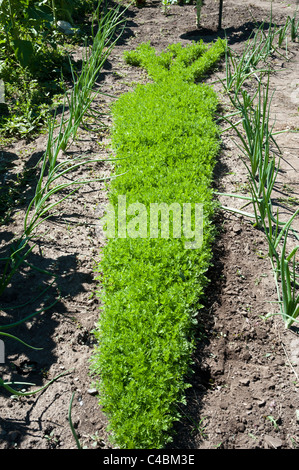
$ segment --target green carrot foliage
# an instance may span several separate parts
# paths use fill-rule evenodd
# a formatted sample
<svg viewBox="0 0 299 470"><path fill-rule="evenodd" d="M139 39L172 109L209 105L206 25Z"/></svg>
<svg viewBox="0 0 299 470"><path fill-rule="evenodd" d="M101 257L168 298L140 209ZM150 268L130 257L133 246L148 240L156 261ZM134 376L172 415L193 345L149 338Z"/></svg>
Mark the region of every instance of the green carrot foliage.
<svg viewBox="0 0 299 470"><path fill-rule="evenodd" d="M208 281L206 273L210 264L214 229L212 222L214 207L211 186L215 161L219 148L218 129L213 119L217 106L216 94L210 86L193 83L205 75L221 56L226 46L221 40L209 47L200 43L184 47L175 43L159 56L149 44L142 44L137 50L126 54L126 60L132 64L145 67L154 81L145 85L138 85L135 90L122 96L112 108L114 121L112 141L117 157L115 169L116 178L111 183L110 200L116 211L116 227L120 216L117 212L118 195L126 195L127 210L131 204L142 203L149 212L151 203L203 204L203 240L200 249L185 249L186 235L176 239L171 230L168 238L150 238L148 231L141 236L141 227L136 227L136 238L111 237L103 251L103 259L96 269L101 286L102 309L95 334L98 341L92 360L92 369L99 377L100 402L109 417L113 440L120 448L161 448L170 440L173 423L179 419L178 404L183 401L192 364L191 357L195 342L194 331L205 287ZM132 217L127 223L136 223Z"/></svg>

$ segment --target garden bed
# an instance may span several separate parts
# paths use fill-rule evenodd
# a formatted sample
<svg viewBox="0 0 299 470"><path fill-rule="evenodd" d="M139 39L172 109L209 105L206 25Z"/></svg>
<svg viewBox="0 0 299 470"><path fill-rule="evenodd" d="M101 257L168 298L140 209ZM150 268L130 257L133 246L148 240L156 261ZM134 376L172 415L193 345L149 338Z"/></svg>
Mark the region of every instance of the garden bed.
<svg viewBox="0 0 299 470"><path fill-rule="evenodd" d="M219 234L215 243L213 264L209 272L211 283L207 291L204 308L199 314L198 347L194 356L195 370L187 397L187 404L179 410L184 418L175 425L174 439L168 449L211 449L298 448L298 408L299 339L296 330L285 330L281 317L275 315L265 322L260 316L276 311L276 290L264 236L245 218L221 210L217 217ZM20 326L14 334L43 351L28 350L11 341L6 344L6 364L0 367L4 376L40 385L62 372L70 371L41 393L33 397L12 398L5 392L1 395L0 448L36 449L57 448L67 449L76 447L67 418L71 395L75 392L72 413L75 429L82 445L91 448L111 448L106 429L107 419L100 409L89 371L89 363L95 342L92 332L98 319L99 307L95 292L98 287L93 271L102 244L97 231L97 215L107 202L105 184L94 183L82 188L62 205L57 218L48 221L44 229L48 230L32 260L39 268L50 269L58 276L61 298L55 306L25 325ZM101 77L103 91L118 96L133 89L134 84L148 81L147 73L124 64L122 52L136 48L139 43L148 41L161 52L171 43L187 44L200 38L208 42L217 39L218 3L207 0L202 12L202 32L196 29L196 11L193 5L171 6L167 16L163 13L160 2L148 2L144 8L130 7L126 13L128 20L124 35L109 57ZM276 129L297 128L299 99L296 89L299 54L298 44L290 44L290 62L278 56L273 59L279 72L272 74L270 80L271 90L277 88L271 105L276 116ZM253 27L253 16L258 22L269 18L270 2L226 0L224 4L223 23L231 49L241 50ZM278 138L284 157L279 178L280 203L289 211L298 201L298 134L280 134ZM239 192L246 186L247 176L239 158L239 151L226 132L222 138L223 143L215 173L215 189L225 192ZM10 162L10 167L1 177L17 179L16 175L31 167L45 149L48 136L42 135L33 142L19 141L1 149L0 156L4 162ZM7 305L24 303L40 293L40 287L49 281L38 272L18 277L4 296ZM70 150L78 154L83 151L104 159L109 159L109 133L93 134L81 131L78 139ZM2 229L1 251L23 223L23 206L16 206L11 219ZM295 11L295 2L273 2L273 20L284 25L287 16ZM93 175L110 176L110 166L107 162L82 169L82 176ZM29 200L35 176L29 173L21 194ZM100 95L93 105L108 107L113 99ZM57 292L48 290L47 306L57 297ZM208 79L212 82L225 73L221 68ZM38 298L30 308L37 310L42 307ZM221 94L220 83L213 86Z"/></svg>

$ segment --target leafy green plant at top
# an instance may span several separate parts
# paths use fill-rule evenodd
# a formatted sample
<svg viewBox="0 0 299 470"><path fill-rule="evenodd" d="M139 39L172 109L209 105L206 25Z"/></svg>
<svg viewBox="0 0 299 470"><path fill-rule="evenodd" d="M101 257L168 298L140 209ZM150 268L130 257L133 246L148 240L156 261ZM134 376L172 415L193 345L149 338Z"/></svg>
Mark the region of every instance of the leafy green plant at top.
<svg viewBox="0 0 299 470"><path fill-rule="evenodd" d="M44 121L54 95L63 93L61 77L70 75L68 60L64 50L58 46L50 27L50 20L46 20L44 16L39 17L36 10L32 11L32 5L28 0L19 2L4 0L1 5L0 12L0 41L2 45L0 52L0 76L5 85L5 98L9 113L0 116L0 123L1 133L5 135L27 136L37 130ZM43 67L39 67L42 62Z"/></svg>
<svg viewBox="0 0 299 470"><path fill-rule="evenodd" d="M146 68L151 78L156 81L168 81L179 75L183 81L191 83L198 80L202 80L207 72L216 64L218 59L225 52L225 42L219 38L211 48L206 44L202 40L198 42L194 42L185 50L181 43L169 45L166 51L157 56L154 48L148 43L140 44L135 51L131 51L125 52L125 61L129 64Z"/></svg>
<svg viewBox="0 0 299 470"><path fill-rule="evenodd" d="M65 90L65 82L72 80L72 72L76 67L73 62L70 68L70 61L65 45L72 40L55 28L55 21L63 17L62 12L68 12L71 16L80 10L82 16L87 11L93 15L95 11L106 10L101 2L95 2L79 0L74 1L64 0L45 0L41 2L30 0L2 0L0 7L0 43L2 47L0 51L0 78L5 82L5 96L8 109L8 113L0 115L0 131L7 136L13 135L22 137L33 135L46 120L46 115L55 96L63 94ZM80 42L85 40L83 31Z"/></svg>
<svg viewBox="0 0 299 470"><path fill-rule="evenodd" d="M56 45L52 38L57 38L57 31L54 30L57 26L57 21L63 19L68 21L73 25L73 20L72 16L77 13L82 19L82 15L87 12L92 13L94 7L96 2L89 0L44 0L40 1L30 0L1 0L0 7L0 31L2 31L2 43L4 46L6 55L13 53L22 67L27 67L40 45L40 40L52 45L55 49Z"/></svg>
<svg viewBox="0 0 299 470"><path fill-rule="evenodd" d="M167 15L170 9L172 2L173 4L172 0L162 0L162 5L163 9L162 10L165 15Z"/></svg>
<svg viewBox="0 0 299 470"><path fill-rule="evenodd" d="M35 52L35 48L38 43L38 35L44 37L47 28L48 30L47 34L49 35L52 19L51 12L45 1L41 2L33 2L29 0L2 0L0 6L0 27L1 27L4 47L6 55L13 54L22 67L28 67Z"/></svg>

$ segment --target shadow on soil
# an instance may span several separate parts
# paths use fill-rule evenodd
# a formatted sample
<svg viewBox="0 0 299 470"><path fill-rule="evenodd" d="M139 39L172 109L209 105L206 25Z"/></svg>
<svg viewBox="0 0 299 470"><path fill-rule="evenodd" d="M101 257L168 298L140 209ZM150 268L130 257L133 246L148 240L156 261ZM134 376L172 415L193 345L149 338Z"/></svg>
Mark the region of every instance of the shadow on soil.
<svg viewBox="0 0 299 470"><path fill-rule="evenodd" d="M255 30L263 24L263 28L266 32L269 28L271 23L263 22L259 21L259 22L250 21L245 23L239 27L231 27L219 30L217 29L209 29L202 27L194 30L188 31L184 34L180 36L182 39L187 40L198 41L203 40L203 42L210 43L218 38L227 39L228 45L233 45L237 43L242 43L248 40Z"/></svg>
<svg viewBox="0 0 299 470"><path fill-rule="evenodd" d="M74 328L73 312L68 312L62 298L75 296L79 293L86 290L82 285L91 284L93 280L92 274L81 273L77 271L76 254L64 255L54 259L42 257L40 245L39 248L40 252L31 255L27 261L36 268L30 268L25 264L14 277L0 298L1 316L1 327L15 323L34 313L36 314L25 322L3 331L13 335L37 350L31 348L14 339L3 337L5 342L5 364L0 366L1 376L4 380L13 382L12 387L16 390L21 390L25 387L16 383L31 383L29 390L35 390L47 383L47 372L53 364L57 362L58 357L55 351L56 343L55 330L59 326L62 315L65 323L70 323L70 328ZM6 435L0 437L3 440L13 441L12 431L16 435L16 439L28 434L29 430L31 409L27 413L25 420L1 420L2 428L13 430ZM42 394L47 392L47 388L32 399L32 410ZM9 406L11 394L2 387L0 393L7 397ZM44 270L52 271L52 276L43 273ZM63 380L62 376L59 380Z"/></svg>

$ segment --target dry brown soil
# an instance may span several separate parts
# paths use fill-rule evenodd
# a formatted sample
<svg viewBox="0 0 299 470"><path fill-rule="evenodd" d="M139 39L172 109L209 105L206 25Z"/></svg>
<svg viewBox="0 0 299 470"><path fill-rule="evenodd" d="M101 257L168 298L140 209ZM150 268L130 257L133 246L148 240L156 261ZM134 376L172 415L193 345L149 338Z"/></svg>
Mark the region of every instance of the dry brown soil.
<svg viewBox="0 0 299 470"><path fill-rule="evenodd" d="M263 233L252 226L250 220L221 210L216 221L220 230L215 244L213 265L209 273L211 284L206 293L205 308L199 313L198 346L194 359L194 372L185 407L181 408L182 420L175 426L173 443L167 449L299 449L299 338L296 329L286 331L280 316L273 316L266 321L261 318L266 314L277 312L277 295ZM0 449L75 449L76 445L68 421L68 412L72 393L75 392L71 417L82 446L91 449L112 449L106 429L107 421L99 406L89 371L89 362L94 346L92 331L99 315L98 300L95 294L98 287L93 270L102 242L97 233L97 216L107 200L104 182L87 184L61 205L58 212L40 228L40 237L30 259L32 264L57 276L57 281L43 296L37 297L53 278L26 266L15 278L2 298L2 324L14 321L51 304L57 298L57 304L10 332L26 342L43 350L32 350L14 341L5 341L6 362L0 368L2 377L8 380L31 382L38 387L60 374L66 373L42 392L30 397L14 398L2 389L0 397ZM128 7L126 31L110 55L99 81L103 91L116 96L133 89L135 83L146 82L146 74L123 63L123 52L149 40L159 50L165 49L169 43L178 42L185 44L201 39L209 42L225 32L217 32L218 1L206 0L202 12L201 28L197 30L195 5L173 6L165 16L158 1L148 1L144 8ZM299 128L298 55L298 44L289 43L289 60L278 55L272 57L274 70L270 79L271 90L276 89L272 105L272 119L276 118L275 130ZM224 0L223 23L231 49L241 50L255 23L269 19L270 1ZM287 132L278 136L283 158L276 189L275 201L283 211L295 210L289 201L298 202L299 134ZM223 144L215 172L215 188L222 191L239 193L246 189L247 177L231 132L222 134ZM45 149L47 135L42 135L32 142L18 141L0 150L0 159L9 167L1 176L3 185L34 165ZM34 189L35 171L28 174L21 204L16 205L8 223L1 228L0 252L2 257L11 239L22 230L23 213ZM84 153L108 160L109 154L109 131L88 133L82 130L69 151L77 155ZM273 19L278 24L284 24L287 16L295 11L296 1L273 1ZM107 177L110 173L108 162L85 166L75 177ZM100 95L93 104L98 109L106 109L114 99ZM219 82L214 84L225 109L228 103ZM224 68L220 66L208 81L213 82L224 75ZM9 308L31 301L27 306L9 311ZM236 201L222 199L223 204L237 205Z"/></svg>

